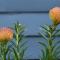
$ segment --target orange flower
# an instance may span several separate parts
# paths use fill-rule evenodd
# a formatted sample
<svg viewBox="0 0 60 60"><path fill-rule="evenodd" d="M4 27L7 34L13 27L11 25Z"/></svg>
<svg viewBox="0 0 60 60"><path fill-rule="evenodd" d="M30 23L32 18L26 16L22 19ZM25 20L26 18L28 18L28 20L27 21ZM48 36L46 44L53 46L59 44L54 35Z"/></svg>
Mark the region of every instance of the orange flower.
<svg viewBox="0 0 60 60"><path fill-rule="evenodd" d="M49 15L52 20L54 24L55 25L56 25L60 24L60 7L55 7L53 8L49 11Z"/></svg>
<svg viewBox="0 0 60 60"><path fill-rule="evenodd" d="M3 41L8 41L12 39L13 37L13 31L9 28L3 27L5 28L0 28L0 42Z"/></svg>

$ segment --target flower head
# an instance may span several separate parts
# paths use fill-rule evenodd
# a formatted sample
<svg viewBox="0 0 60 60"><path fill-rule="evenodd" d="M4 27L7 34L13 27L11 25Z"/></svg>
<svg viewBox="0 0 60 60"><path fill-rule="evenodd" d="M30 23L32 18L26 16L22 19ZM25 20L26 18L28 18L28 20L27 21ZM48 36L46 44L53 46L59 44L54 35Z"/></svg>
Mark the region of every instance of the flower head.
<svg viewBox="0 0 60 60"><path fill-rule="evenodd" d="M49 15L52 20L54 24L55 25L56 25L60 24L60 7L55 7L53 8L49 11Z"/></svg>
<svg viewBox="0 0 60 60"><path fill-rule="evenodd" d="M13 37L13 32L10 28L2 27L4 28L0 28L0 41L8 41L12 39Z"/></svg>

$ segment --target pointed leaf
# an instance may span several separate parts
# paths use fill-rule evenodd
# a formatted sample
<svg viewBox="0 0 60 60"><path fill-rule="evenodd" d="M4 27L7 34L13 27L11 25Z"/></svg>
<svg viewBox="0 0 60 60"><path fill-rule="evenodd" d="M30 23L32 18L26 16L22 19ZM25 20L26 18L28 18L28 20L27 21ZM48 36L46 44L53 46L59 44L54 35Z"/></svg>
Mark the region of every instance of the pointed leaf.
<svg viewBox="0 0 60 60"><path fill-rule="evenodd" d="M54 54L58 55L55 53L59 50L60 50L60 46L57 46L53 51L53 55L56 55Z"/></svg>
<svg viewBox="0 0 60 60"><path fill-rule="evenodd" d="M53 51L55 47L59 44L60 44L60 41L56 41L56 42L53 47Z"/></svg>
<svg viewBox="0 0 60 60"><path fill-rule="evenodd" d="M44 39L47 40L49 39L44 35L44 34L40 32L39 34L41 34Z"/></svg>
<svg viewBox="0 0 60 60"><path fill-rule="evenodd" d="M43 42L37 42L40 44L46 48L47 48L47 45Z"/></svg>
<svg viewBox="0 0 60 60"><path fill-rule="evenodd" d="M15 48L13 48L14 56L14 60L20 60L18 58L18 54L16 53L18 53Z"/></svg>
<svg viewBox="0 0 60 60"><path fill-rule="evenodd" d="M8 60L10 60L10 52L8 55Z"/></svg>

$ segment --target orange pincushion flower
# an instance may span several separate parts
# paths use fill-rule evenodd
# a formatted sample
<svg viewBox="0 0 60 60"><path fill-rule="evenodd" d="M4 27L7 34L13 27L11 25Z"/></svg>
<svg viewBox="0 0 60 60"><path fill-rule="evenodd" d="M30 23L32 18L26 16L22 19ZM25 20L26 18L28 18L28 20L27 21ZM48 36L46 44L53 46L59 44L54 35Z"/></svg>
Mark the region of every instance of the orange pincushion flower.
<svg viewBox="0 0 60 60"><path fill-rule="evenodd" d="M60 24L60 7L56 7L52 8L49 12L50 17L52 20L54 24L55 25L56 25Z"/></svg>
<svg viewBox="0 0 60 60"><path fill-rule="evenodd" d="M3 27L5 28L0 28L0 41L8 41L12 39L13 37L13 31L9 28L7 28Z"/></svg>

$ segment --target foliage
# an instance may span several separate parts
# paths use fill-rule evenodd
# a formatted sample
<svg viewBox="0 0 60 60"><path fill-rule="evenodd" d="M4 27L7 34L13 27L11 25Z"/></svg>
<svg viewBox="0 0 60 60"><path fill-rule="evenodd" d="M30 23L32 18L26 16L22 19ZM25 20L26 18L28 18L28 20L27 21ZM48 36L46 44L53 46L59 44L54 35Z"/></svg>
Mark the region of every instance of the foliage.
<svg viewBox="0 0 60 60"><path fill-rule="evenodd" d="M28 42L24 40L23 31L24 33L24 26L22 25L17 21L18 22L14 24L14 27L3 28L5 29L1 28L4 29L0 31L0 60L7 60L5 59L12 60L10 59L17 60L23 60L24 53L28 47L29 46L25 46L25 44ZM11 38L12 40L8 39ZM14 32L11 31L12 29L13 31ZM3 32L3 33L2 34L2 32ZM11 33L11 34L10 35L10 33ZM2 38L1 39L1 37L2 37ZM7 38L7 39L6 40L6 38ZM12 39L12 38L13 38L14 39ZM4 40L3 41L3 39L4 39ZM23 42L23 43L22 44L22 42ZM11 55L12 55L12 56L11 57ZM6 57L7 57L7 58L6 59Z"/></svg>
<svg viewBox="0 0 60 60"><path fill-rule="evenodd" d="M12 59L17 60L23 60L24 53L28 47L29 46L25 46L25 44L28 42L23 40L24 36L23 37L24 28L17 20L17 24L16 22L14 28L12 28L14 31L14 39L15 40L11 41L12 48L11 48L13 55L14 58ZM22 41L23 41L25 42L21 44Z"/></svg>
<svg viewBox="0 0 60 60"><path fill-rule="evenodd" d="M43 55L44 56L40 59L43 60L57 60L60 56L60 44L59 46L60 42L59 40L56 40L56 36L57 38L59 31L60 33L60 29L57 30L57 26L51 25L52 26L44 25L45 26L41 26L40 30L41 28L44 33L40 32L40 33L45 40L46 40L47 44L47 46L44 42L40 43L42 42L38 42L39 44L45 47L45 53L44 50L41 50Z"/></svg>

